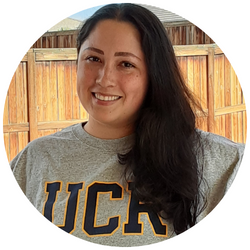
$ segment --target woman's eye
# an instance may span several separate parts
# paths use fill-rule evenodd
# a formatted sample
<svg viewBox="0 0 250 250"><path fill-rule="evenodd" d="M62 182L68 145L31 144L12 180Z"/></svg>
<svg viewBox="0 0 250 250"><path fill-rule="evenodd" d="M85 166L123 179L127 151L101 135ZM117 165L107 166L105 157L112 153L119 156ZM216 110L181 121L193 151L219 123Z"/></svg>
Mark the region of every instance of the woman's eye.
<svg viewBox="0 0 250 250"><path fill-rule="evenodd" d="M126 68L130 68L134 67L131 63L127 62L122 62L122 66Z"/></svg>
<svg viewBox="0 0 250 250"><path fill-rule="evenodd" d="M100 59L98 57L90 56L91 57L87 57L87 61L96 62L100 62Z"/></svg>

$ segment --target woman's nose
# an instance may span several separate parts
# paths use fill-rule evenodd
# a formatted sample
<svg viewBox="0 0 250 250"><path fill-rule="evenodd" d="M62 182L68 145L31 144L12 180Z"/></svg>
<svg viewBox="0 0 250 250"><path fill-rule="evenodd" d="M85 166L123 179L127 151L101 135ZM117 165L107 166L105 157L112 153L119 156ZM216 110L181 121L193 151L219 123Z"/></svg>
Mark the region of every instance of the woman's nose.
<svg viewBox="0 0 250 250"><path fill-rule="evenodd" d="M110 66L106 65L104 67L99 70L97 80L96 78L96 83L103 87L110 87L115 86L114 73L114 71Z"/></svg>

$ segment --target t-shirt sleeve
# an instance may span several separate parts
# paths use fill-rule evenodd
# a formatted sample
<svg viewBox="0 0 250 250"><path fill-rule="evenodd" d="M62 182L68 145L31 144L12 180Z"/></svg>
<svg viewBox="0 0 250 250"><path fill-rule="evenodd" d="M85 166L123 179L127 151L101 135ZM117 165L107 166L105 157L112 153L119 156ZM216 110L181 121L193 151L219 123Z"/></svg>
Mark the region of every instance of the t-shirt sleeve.
<svg viewBox="0 0 250 250"><path fill-rule="evenodd" d="M207 198L207 207L204 212L204 215L206 215L212 211L221 200L229 189L233 182L235 178L240 167L241 162L243 157L245 145L244 144L236 143L224 137L209 133L204 133L203 137L204 149L202 153L202 157L201 163L203 167L203 174L205 181L203 186L204 192Z"/></svg>

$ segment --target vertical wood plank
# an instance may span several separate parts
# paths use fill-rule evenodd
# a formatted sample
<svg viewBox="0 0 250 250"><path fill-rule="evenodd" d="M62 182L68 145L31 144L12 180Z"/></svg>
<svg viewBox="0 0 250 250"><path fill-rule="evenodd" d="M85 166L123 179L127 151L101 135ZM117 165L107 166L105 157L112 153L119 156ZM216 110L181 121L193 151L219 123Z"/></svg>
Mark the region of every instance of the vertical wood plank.
<svg viewBox="0 0 250 250"><path fill-rule="evenodd" d="M225 83L224 74L224 57L223 55L219 55L219 68L218 66L219 74L219 89L220 93L219 98L219 106L221 107L225 107L225 95L224 91L225 87L224 81Z"/></svg>
<svg viewBox="0 0 250 250"><path fill-rule="evenodd" d="M9 133L4 133L4 141L5 149L8 161L10 162L10 150L9 137Z"/></svg>
<svg viewBox="0 0 250 250"><path fill-rule="evenodd" d="M179 44L182 45L184 44L186 40L186 36L185 31L186 31L184 26L181 26L179 29Z"/></svg>
<svg viewBox="0 0 250 250"><path fill-rule="evenodd" d="M187 70L188 82L187 80L188 86L191 90L192 92L194 89L194 62L193 57L189 56L191 57L188 57L187 62Z"/></svg>
<svg viewBox="0 0 250 250"><path fill-rule="evenodd" d="M180 45L180 39L181 41L180 36L180 27L176 27L175 37L176 41L176 44L179 45Z"/></svg>
<svg viewBox="0 0 250 250"><path fill-rule="evenodd" d="M208 51L208 131L213 132L214 132L214 50L213 48L209 48Z"/></svg>
<svg viewBox="0 0 250 250"><path fill-rule="evenodd" d="M205 44L209 44L210 43L210 39L208 35L204 33L205 38L204 36L204 42Z"/></svg>
<svg viewBox="0 0 250 250"><path fill-rule="evenodd" d="M237 125L238 130L237 135L238 138L237 141L242 143L243 141L243 112L238 112ZM242 91L239 80L238 79L237 74L236 77L236 83L237 99L237 104L241 104L243 103L242 92Z"/></svg>
<svg viewBox="0 0 250 250"><path fill-rule="evenodd" d="M181 61L180 61L182 69L183 76L184 80L188 87L188 61L187 57L181 57Z"/></svg>
<svg viewBox="0 0 250 250"><path fill-rule="evenodd" d="M46 97L46 110L45 114L46 114L45 118L47 121L51 121L53 120L51 116L51 105L52 105L50 101L51 100L50 83L50 70L51 70L50 66L50 62L46 62L45 66L46 72L46 91L47 91L46 95L45 99Z"/></svg>
<svg viewBox="0 0 250 250"><path fill-rule="evenodd" d="M8 98L9 100L8 93L6 96L4 108L3 121L3 125L8 125L9 123L9 103Z"/></svg>
<svg viewBox="0 0 250 250"><path fill-rule="evenodd" d="M24 86L24 74L22 64L21 62L18 67L16 71L16 98L18 110L17 115L17 123L24 123L25 121L25 98L26 98Z"/></svg>
<svg viewBox="0 0 250 250"><path fill-rule="evenodd" d="M187 27L183 27L183 31L182 40L183 40L182 45L185 45L187 42L186 37Z"/></svg>
<svg viewBox="0 0 250 250"><path fill-rule="evenodd" d="M197 56L195 57L194 58L194 69L193 73L194 77L194 83L193 92L195 96L199 102L200 104L201 100L201 90L200 75L201 75L200 68L200 58L201 57Z"/></svg>
<svg viewBox="0 0 250 250"><path fill-rule="evenodd" d="M56 48L56 37L54 35L51 40L51 46L52 48Z"/></svg>
<svg viewBox="0 0 250 250"><path fill-rule="evenodd" d="M64 42L65 36L64 35L60 35L59 37L58 35L58 48L64 48L65 47Z"/></svg>
<svg viewBox="0 0 250 250"><path fill-rule="evenodd" d="M176 33L176 27L173 27L172 30L172 38L173 44L178 45L178 41Z"/></svg>
<svg viewBox="0 0 250 250"><path fill-rule="evenodd" d="M58 119L58 101L57 94L58 96L57 89L57 71L56 62L52 62L54 61L50 62L50 76L49 74L50 82L49 90L50 92L50 113L51 121L57 121Z"/></svg>
<svg viewBox="0 0 250 250"><path fill-rule="evenodd" d="M25 132L19 132L17 133L18 143L18 152L20 152L26 145Z"/></svg>
<svg viewBox="0 0 250 250"><path fill-rule="evenodd" d="M50 69L49 62L45 62L43 63L42 72L42 98L43 116L43 121L51 121L50 112L50 105L51 107L50 98L50 79L49 77L50 73Z"/></svg>
<svg viewBox="0 0 250 250"><path fill-rule="evenodd" d="M11 160L17 155L18 151L18 139L17 132L12 132L14 133L10 133L10 158Z"/></svg>
<svg viewBox="0 0 250 250"><path fill-rule="evenodd" d="M186 42L186 45L192 44L190 42L190 35L191 31L190 33L191 29L191 26L187 26L186 29L186 40L185 38Z"/></svg>
<svg viewBox="0 0 250 250"><path fill-rule="evenodd" d="M30 140L31 141L37 138L38 129L37 126L37 113L36 96L36 92L35 73L35 54L33 51L29 51L28 54L28 91L29 99L28 97L29 103L29 122L30 132L29 136Z"/></svg>
<svg viewBox="0 0 250 250"><path fill-rule="evenodd" d="M203 55L200 59L200 74L201 80L200 78L201 90L201 104L203 109L207 109L208 108L207 101L207 70L206 57L204 56Z"/></svg>
<svg viewBox="0 0 250 250"><path fill-rule="evenodd" d="M17 124L24 123L25 121L25 101L26 97L25 88L25 84L26 72L23 71L23 63L20 63L16 71L16 97L18 110L17 108ZM17 136L17 149L19 153L22 149L23 149L25 145L24 146L25 141L24 134L23 132L20 132L16 134Z"/></svg>
<svg viewBox="0 0 250 250"><path fill-rule="evenodd" d="M36 70L35 79L36 100L37 110L36 108L37 114L37 120L38 122L42 122L43 120L43 94L42 96L43 90L43 81L42 83L43 75L43 62L37 62L35 66Z"/></svg>
<svg viewBox="0 0 250 250"><path fill-rule="evenodd" d="M190 27L190 33L191 33L189 37L190 39L189 43L190 42L189 44L193 45L194 43L194 32L195 26L193 25L191 26Z"/></svg>
<svg viewBox="0 0 250 250"><path fill-rule="evenodd" d="M215 110L220 107L219 104L219 72L218 67L219 63L219 59L218 56L215 55L214 58L214 80L213 84L214 88L214 108ZM216 117L214 117L215 124L214 125L214 133L219 134L220 132L220 117L218 116Z"/></svg>
<svg viewBox="0 0 250 250"><path fill-rule="evenodd" d="M73 108L73 119L79 119L80 117L80 112L79 114L80 108L80 104L77 92L77 66L76 62L72 62L72 94L73 98L72 102Z"/></svg>
<svg viewBox="0 0 250 250"><path fill-rule="evenodd" d="M28 143L28 134L30 133L26 132L23 132L24 135L23 140L23 149Z"/></svg>
<svg viewBox="0 0 250 250"><path fill-rule="evenodd" d="M41 48L41 36L36 42L34 48Z"/></svg>
<svg viewBox="0 0 250 250"><path fill-rule="evenodd" d="M173 34L172 36L173 32L173 28L171 26L168 30L168 35L170 40L173 45L175 45L174 43Z"/></svg>
<svg viewBox="0 0 250 250"><path fill-rule="evenodd" d="M231 78L230 80L231 72L231 65L227 58L224 55L225 59L225 66L224 70L225 74L225 83L224 87L225 97L225 106L231 106ZM230 139L232 139L231 115L232 114L226 114L225 117L225 136Z"/></svg>
<svg viewBox="0 0 250 250"><path fill-rule="evenodd" d="M237 137L238 137L237 142L242 143L243 141L243 112L238 112L238 118L237 122L238 120L237 125L238 130Z"/></svg>
<svg viewBox="0 0 250 250"><path fill-rule="evenodd" d="M224 91L225 87L224 82L224 55L218 55L219 63L218 67L219 75L218 73L219 79L219 107L225 107L225 95ZM220 116L220 135L225 136L225 115L221 115L223 116Z"/></svg>
<svg viewBox="0 0 250 250"><path fill-rule="evenodd" d="M218 56L215 56L214 59L214 85L213 83L214 87L214 107L215 109L220 108L220 104L219 95L220 93L219 88L220 90L219 85L219 71L218 66L219 68L218 64L219 66L219 60Z"/></svg>
<svg viewBox="0 0 250 250"><path fill-rule="evenodd" d="M41 67L42 71L42 82L41 80L42 86L41 98L42 102L41 104L43 116L42 119L42 121L47 121L48 119L48 112L47 114L48 110L47 105L48 105L47 94L48 90L47 92L47 84L46 69L46 65L45 67L46 62L42 62L42 69Z"/></svg>
<svg viewBox="0 0 250 250"><path fill-rule="evenodd" d="M65 101L66 107L65 105L66 112L65 117L66 115L66 120L71 120L72 118L72 71L71 62L65 62Z"/></svg>
<svg viewBox="0 0 250 250"><path fill-rule="evenodd" d="M243 143L246 143L247 131L247 115L246 111L243 111L242 114L242 121L243 137L242 135L243 139ZM242 103L246 104L245 103L245 100L243 90L242 91Z"/></svg>
<svg viewBox="0 0 250 250"><path fill-rule="evenodd" d="M26 62L22 64L23 68L23 74L24 72L23 79L23 85L25 98L24 99L24 113L25 117L24 118L24 122L28 122L28 91L27 87L28 89L27 76L28 75L27 68L27 62Z"/></svg>
<svg viewBox="0 0 250 250"><path fill-rule="evenodd" d="M58 87L58 106L59 116L58 114L59 120L65 120L66 116L65 101L65 82L64 75L65 77L64 70L64 64L61 62L60 61L57 65L57 69Z"/></svg>
<svg viewBox="0 0 250 250"><path fill-rule="evenodd" d="M196 27L194 27L193 32L193 44L199 44L199 29Z"/></svg>
<svg viewBox="0 0 250 250"><path fill-rule="evenodd" d="M73 36L73 42L72 45L73 43L73 48L77 47L77 43L78 31L76 31Z"/></svg>
<svg viewBox="0 0 250 250"><path fill-rule="evenodd" d="M54 44L55 48L58 48L58 37L59 36L55 35L55 46Z"/></svg>
<svg viewBox="0 0 250 250"><path fill-rule="evenodd" d="M15 73L11 81L8 92L9 106L9 120L10 124L18 122L17 121L17 113L16 96L16 73Z"/></svg>
<svg viewBox="0 0 250 250"><path fill-rule="evenodd" d="M246 143L247 133L247 115L246 111L243 111L243 143Z"/></svg>
<svg viewBox="0 0 250 250"><path fill-rule="evenodd" d="M207 86L207 65L206 56L201 56L200 59L200 76L201 92L201 96L200 101L201 99L201 105L203 109L208 109ZM200 122L201 124L201 129L206 131L208 130L207 123L207 117L203 117Z"/></svg>
<svg viewBox="0 0 250 250"><path fill-rule="evenodd" d="M237 104L236 86L236 75L232 67L231 65L231 68L231 100L231 104L232 106ZM232 113L232 139L233 141L237 141L237 117L238 119L237 113Z"/></svg>

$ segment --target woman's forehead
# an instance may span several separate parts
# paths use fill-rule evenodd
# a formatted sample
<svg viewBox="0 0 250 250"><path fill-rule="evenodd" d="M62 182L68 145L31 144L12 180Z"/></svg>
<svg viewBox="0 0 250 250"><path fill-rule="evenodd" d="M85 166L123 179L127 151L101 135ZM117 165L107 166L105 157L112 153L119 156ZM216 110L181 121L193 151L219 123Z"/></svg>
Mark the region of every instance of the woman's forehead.
<svg viewBox="0 0 250 250"><path fill-rule="evenodd" d="M97 35L107 36L112 34L113 36L111 37L116 37L123 36L123 38L127 37L127 38L132 36L133 38L138 39L140 36L139 32L136 27L132 24L128 22L123 21L119 21L111 19L105 19L107 20L102 20L98 22L90 33L88 37L94 34Z"/></svg>
<svg viewBox="0 0 250 250"><path fill-rule="evenodd" d="M133 51L137 51L140 53L142 50L141 45L141 41L139 31L131 24L127 22L122 22L114 20L105 20L98 22L94 29L90 33L86 40L82 43L82 49L86 49L87 47L91 47L96 48L101 50L107 48L115 50L119 50L116 52L128 51L132 50Z"/></svg>

